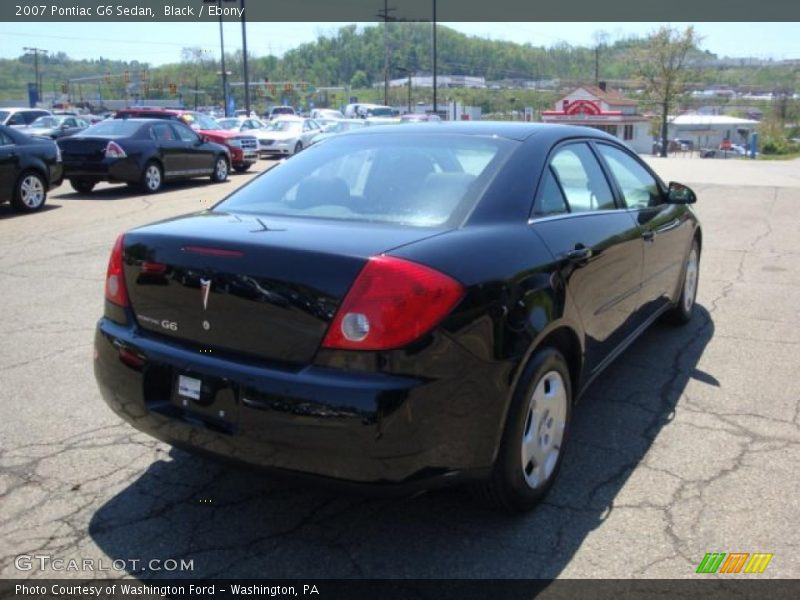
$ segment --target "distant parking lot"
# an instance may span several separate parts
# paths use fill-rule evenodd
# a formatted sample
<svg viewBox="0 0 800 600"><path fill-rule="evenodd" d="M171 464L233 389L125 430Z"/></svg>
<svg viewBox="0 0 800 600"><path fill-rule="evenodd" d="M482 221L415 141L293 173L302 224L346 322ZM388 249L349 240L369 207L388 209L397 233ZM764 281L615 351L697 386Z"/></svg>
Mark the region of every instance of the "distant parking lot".
<svg viewBox="0 0 800 600"><path fill-rule="evenodd" d="M769 552L775 555L762 577L799 578L800 477L800 389L795 378L800 364L800 163L670 157L647 159L664 178L692 185L698 195L697 211L705 227L697 312L692 323L680 330L657 324L621 356L592 387L576 411L572 440L560 478L545 503L529 515L511 517L480 507L461 489L432 492L410 498L372 498L271 480L174 450L124 425L102 402L92 375L92 328L102 312L104 275L109 252L117 233L141 224L208 207L270 164L262 159L253 173L235 174L224 184L197 182L169 186L161 193L147 197L122 186L99 185L91 195L81 195L65 184L52 193L43 212L21 216L0 205L0 374L0 577L86 577L86 573L23 568L16 557L37 554L62 559L125 560L123 571L99 576L359 577L376 578L691 577L707 552ZM192 561L192 571L164 573L167 560Z"/></svg>

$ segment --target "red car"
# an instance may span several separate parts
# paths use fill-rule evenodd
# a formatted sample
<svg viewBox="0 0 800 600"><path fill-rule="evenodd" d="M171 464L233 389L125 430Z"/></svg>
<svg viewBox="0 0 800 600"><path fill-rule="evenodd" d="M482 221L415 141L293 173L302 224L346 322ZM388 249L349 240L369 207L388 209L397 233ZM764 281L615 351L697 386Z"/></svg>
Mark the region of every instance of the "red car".
<svg viewBox="0 0 800 600"><path fill-rule="evenodd" d="M158 118L178 120L184 123L203 136L210 142L221 144L227 147L230 153L231 165L236 172L246 172L258 159L258 142L256 137L242 134L237 131L224 130L214 119L200 112L180 109L169 109L157 107L135 107L121 110L116 113L115 118Z"/></svg>

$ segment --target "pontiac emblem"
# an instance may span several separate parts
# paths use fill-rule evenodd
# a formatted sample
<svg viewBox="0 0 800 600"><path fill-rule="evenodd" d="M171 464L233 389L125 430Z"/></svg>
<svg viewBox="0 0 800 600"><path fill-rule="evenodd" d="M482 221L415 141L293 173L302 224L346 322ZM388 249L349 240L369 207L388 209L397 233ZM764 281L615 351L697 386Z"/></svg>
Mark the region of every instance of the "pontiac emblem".
<svg viewBox="0 0 800 600"><path fill-rule="evenodd" d="M203 299L203 306L204 310L207 310L208 299L211 286L211 279L201 279L200 282Z"/></svg>

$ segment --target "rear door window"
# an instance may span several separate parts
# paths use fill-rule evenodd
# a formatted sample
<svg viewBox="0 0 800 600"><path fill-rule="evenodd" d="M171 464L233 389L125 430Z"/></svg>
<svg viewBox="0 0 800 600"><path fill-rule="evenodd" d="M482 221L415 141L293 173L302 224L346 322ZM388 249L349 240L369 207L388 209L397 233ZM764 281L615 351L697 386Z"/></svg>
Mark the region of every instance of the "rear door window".
<svg viewBox="0 0 800 600"><path fill-rule="evenodd" d="M601 210L607 210L616 208L612 191L598 162L588 145L584 143L576 143L559 148L549 164L566 198L571 212L583 212Z"/></svg>

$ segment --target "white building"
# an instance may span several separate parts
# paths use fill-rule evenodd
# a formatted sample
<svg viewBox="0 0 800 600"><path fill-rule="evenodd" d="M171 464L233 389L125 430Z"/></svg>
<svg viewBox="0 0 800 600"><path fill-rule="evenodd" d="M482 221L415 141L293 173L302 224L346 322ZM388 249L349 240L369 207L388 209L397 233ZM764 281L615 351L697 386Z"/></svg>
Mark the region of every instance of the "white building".
<svg viewBox="0 0 800 600"><path fill-rule="evenodd" d="M458 75L438 75L436 83L438 88L464 88L481 89L486 88L485 77ZM416 75L411 77L411 82L412 88L433 88L433 79L432 75ZM404 87L408 85L409 81L408 77L394 79L389 82L390 87ZM384 85L381 83L375 85Z"/></svg>
<svg viewBox="0 0 800 600"><path fill-rule="evenodd" d="M717 148L724 139L728 139L737 144L746 145L759 122L754 120L738 118L725 115L685 114L671 118L668 123L668 139L682 139L691 140L696 148L700 147L707 148Z"/></svg>
<svg viewBox="0 0 800 600"><path fill-rule="evenodd" d="M650 120L639 114L636 101L625 97L615 91L607 89L603 81L599 86L583 85L558 101L554 111L542 111L541 118L543 122L588 126L605 131L617 137L638 153L648 153L652 151L653 140L650 131Z"/></svg>

